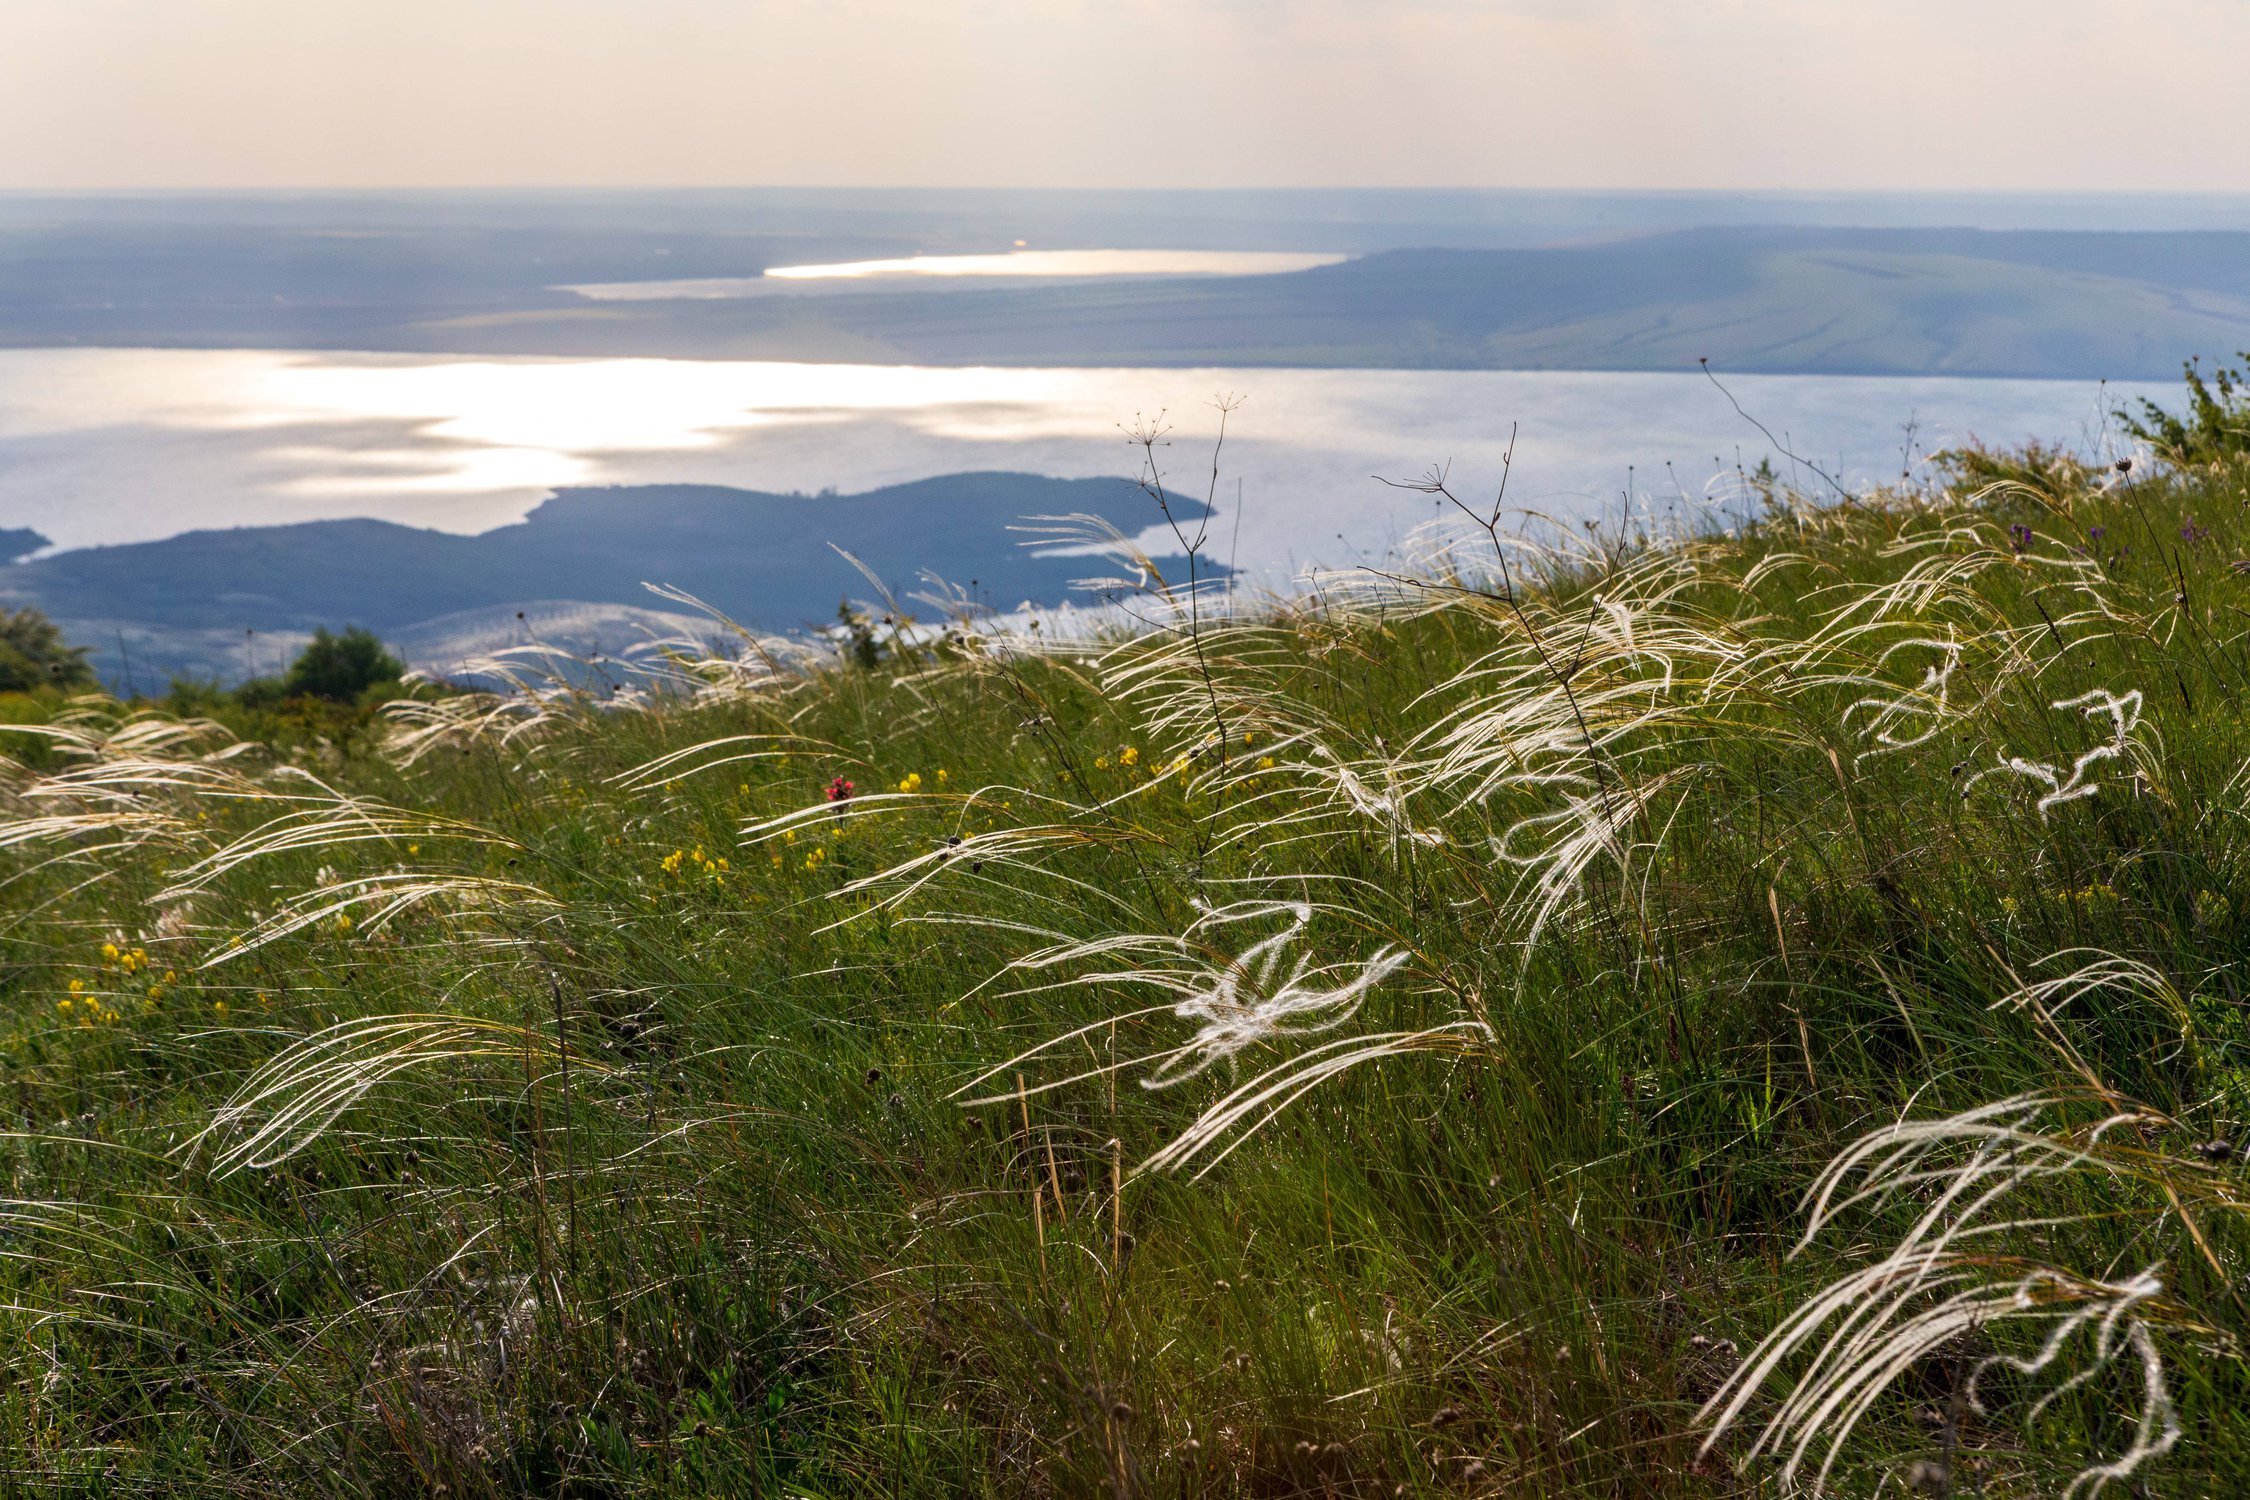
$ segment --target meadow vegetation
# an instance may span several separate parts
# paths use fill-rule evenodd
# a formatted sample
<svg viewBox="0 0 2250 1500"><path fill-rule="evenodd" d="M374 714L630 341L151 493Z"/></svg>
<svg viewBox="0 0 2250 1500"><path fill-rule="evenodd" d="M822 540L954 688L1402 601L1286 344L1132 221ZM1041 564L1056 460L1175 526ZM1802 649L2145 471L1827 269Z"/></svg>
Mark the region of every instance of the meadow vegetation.
<svg viewBox="0 0 2250 1500"><path fill-rule="evenodd" d="M208 703L59 702L11 729L0 838L0 1071L7 1484L25 1493L728 1495L1594 1495L2224 1493L2250 1486L2242 1131L2250 1125L2250 443L2231 393L2175 444L2101 467L2047 453L1971 454L1898 491L1817 502L1750 483L1740 524L1673 536L1525 531L1471 499L1400 568L1318 575L1287 599L1193 598L1151 558L1131 637L1061 642L971 616L830 651L747 637L730 657L651 651L634 666L510 657L511 689L404 698L349 735Z"/></svg>

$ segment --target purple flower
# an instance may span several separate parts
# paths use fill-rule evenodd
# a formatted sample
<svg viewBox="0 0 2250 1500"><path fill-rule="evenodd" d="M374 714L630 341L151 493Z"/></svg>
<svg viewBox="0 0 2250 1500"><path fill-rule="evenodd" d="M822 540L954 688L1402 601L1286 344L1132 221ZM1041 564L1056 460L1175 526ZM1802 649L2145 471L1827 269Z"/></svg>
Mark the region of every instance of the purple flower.
<svg viewBox="0 0 2250 1500"><path fill-rule="evenodd" d="M2009 526L2008 532L2012 540L2014 553L2021 555L2029 552L2033 544L2033 532L2026 523L2014 523Z"/></svg>

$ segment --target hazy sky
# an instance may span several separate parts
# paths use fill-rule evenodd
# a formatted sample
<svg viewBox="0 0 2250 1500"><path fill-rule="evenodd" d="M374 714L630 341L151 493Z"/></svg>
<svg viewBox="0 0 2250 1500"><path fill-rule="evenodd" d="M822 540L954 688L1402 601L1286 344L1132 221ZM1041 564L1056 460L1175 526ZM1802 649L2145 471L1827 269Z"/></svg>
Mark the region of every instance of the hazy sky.
<svg viewBox="0 0 2250 1500"><path fill-rule="evenodd" d="M2250 189L2250 136L2241 107L2250 0L0 0L0 187L489 184L1448 185L1707 188Z"/></svg>

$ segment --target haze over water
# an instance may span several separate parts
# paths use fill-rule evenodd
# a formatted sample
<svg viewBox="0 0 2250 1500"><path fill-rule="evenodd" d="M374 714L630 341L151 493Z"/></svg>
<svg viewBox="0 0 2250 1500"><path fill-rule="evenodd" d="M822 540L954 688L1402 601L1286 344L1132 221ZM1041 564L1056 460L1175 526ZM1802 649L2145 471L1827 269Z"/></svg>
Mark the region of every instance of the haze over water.
<svg viewBox="0 0 2250 1500"><path fill-rule="evenodd" d="M1204 493L1220 393L1244 398L1229 425L1218 498L1228 512L1241 483L1240 562L1263 571L1377 551L1431 512L1429 500L1381 485L1445 464L1466 494L1495 485L1513 426L1518 435L1510 502L1568 517L1616 513L1632 467L1637 513L1677 506L1738 461L1751 466L1772 448L1705 378L1694 374L1258 369L958 368L639 359L557 359L191 350L0 350L0 515L67 548L156 538L196 529L367 515L466 534L519 520L556 486L704 481L774 491L855 490L942 473L1003 469L1072 477L1134 474L1139 460L1123 429L1161 413L1171 441L1158 451L1169 484ZM1905 424L1920 415L1916 453L1967 440L2101 442L2103 409L2138 392L2096 382L1740 375L1727 386L1774 435L1853 485L1897 477Z"/></svg>

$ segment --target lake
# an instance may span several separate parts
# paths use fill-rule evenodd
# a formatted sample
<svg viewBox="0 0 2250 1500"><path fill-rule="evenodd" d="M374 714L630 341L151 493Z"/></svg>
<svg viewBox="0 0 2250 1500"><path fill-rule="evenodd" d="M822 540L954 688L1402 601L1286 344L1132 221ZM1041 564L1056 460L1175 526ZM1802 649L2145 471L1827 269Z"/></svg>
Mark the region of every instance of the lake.
<svg viewBox="0 0 2250 1500"><path fill-rule="evenodd" d="M218 350L29 349L0 351L0 526L33 526L62 548L158 538L193 529L365 515L466 534L518 521L557 485L699 482L788 491L852 490L944 473L1004 469L1075 478L1136 472L1126 428L1160 419L1169 436L1157 452L1168 482L1199 496L1210 488L1217 396L1239 397L1219 467L1220 533L1243 567L1265 573L1377 553L1432 511L1429 499L1380 484L1446 464L1465 495L1487 494L1516 433L1510 502L1569 518L1618 513L1630 486L1636 516L1690 506L1713 480L1772 451L1766 437L1699 373L1112 368L995 369L622 358L523 358ZM2104 412L2144 388L2064 381L1740 375L1727 388L1780 441L1855 486L1892 477L1933 449L1968 440L2104 445Z"/></svg>

